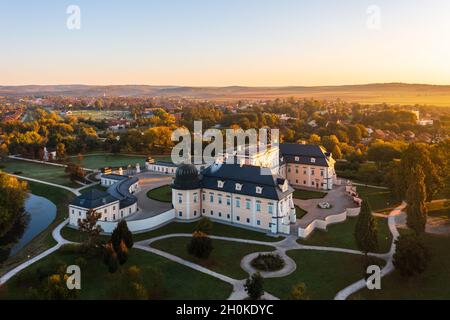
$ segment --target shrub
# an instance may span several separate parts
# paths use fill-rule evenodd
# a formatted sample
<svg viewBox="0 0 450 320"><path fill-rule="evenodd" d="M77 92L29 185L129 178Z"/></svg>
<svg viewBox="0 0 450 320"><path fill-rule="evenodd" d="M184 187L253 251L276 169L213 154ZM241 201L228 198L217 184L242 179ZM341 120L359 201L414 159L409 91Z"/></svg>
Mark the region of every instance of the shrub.
<svg viewBox="0 0 450 320"><path fill-rule="evenodd" d="M210 234L212 230L213 226L213 224L211 220L205 217L203 217L197 224L195 228L195 231L201 232L206 234Z"/></svg>
<svg viewBox="0 0 450 320"><path fill-rule="evenodd" d="M263 286L264 280L262 276L258 273L254 273L251 277L247 279L244 285L244 287L248 295L249 299L256 300L258 300L263 296L264 292Z"/></svg>
<svg viewBox="0 0 450 320"><path fill-rule="evenodd" d="M256 269L262 271L277 271L281 269L285 266L285 261L277 254L259 254L256 258L251 261L251 265Z"/></svg>
<svg viewBox="0 0 450 320"><path fill-rule="evenodd" d="M197 231L193 233L193 236L190 242L187 246L187 250L189 254L201 259L207 259L212 251L213 250L212 241L206 234L198 231Z"/></svg>
<svg viewBox="0 0 450 320"><path fill-rule="evenodd" d="M404 234L399 237L396 241L396 251L393 257L393 263L395 267L399 271L402 276L406 277L410 277L424 272L428 264L430 257L429 251L424 245L420 238L414 234Z"/></svg>

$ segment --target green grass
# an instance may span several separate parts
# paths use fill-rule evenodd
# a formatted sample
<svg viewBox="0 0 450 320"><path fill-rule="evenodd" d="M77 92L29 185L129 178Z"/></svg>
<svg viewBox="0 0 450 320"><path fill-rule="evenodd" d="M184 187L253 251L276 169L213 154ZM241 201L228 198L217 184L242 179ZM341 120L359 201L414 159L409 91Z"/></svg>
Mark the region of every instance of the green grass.
<svg viewBox="0 0 450 320"><path fill-rule="evenodd" d="M68 205L76 195L63 189L42 184L33 182L28 182L29 187L32 194L46 198L56 205L57 209L55 220L44 230L25 246L16 254L5 261L0 267L0 275L20 264L27 260L29 256L33 257L56 244L56 243L51 234L53 229L66 218L68 217Z"/></svg>
<svg viewBox="0 0 450 320"><path fill-rule="evenodd" d="M328 226L327 231L315 230L311 236L306 239L299 239L298 242L305 245L326 246L344 248L358 250L353 234L357 220L357 218L349 218L344 222ZM379 248L378 252L383 253L388 252L390 248L392 240L392 236L389 230L387 218L375 217L377 223Z"/></svg>
<svg viewBox="0 0 450 320"><path fill-rule="evenodd" d="M240 228L236 226L213 222L213 227L210 234L217 236L230 237L260 241L273 242L281 241L284 237L275 237L269 236L261 232ZM181 223L173 222L154 230L132 235L135 242L157 237L164 235L178 233L185 233L192 234L198 222L188 223ZM77 230L67 227L63 228L61 233L65 239L76 242L81 242L85 240L86 236ZM102 240L108 241L110 236L102 236Z"/></svg>
<svg viewBox="0 0 450 320"><path fill-rule="evenodd" d="M304 200L313 199L317 199L324 198L327 194L326 192L316 191L311 190L307 190L295 189L293 196L294 198Z"/></svg>
<svg viewBox="0 0 450 320"><path fill-rule="evenodd" d="M211 270L231 277L237 279L245 279L249 275L240 267L240 263L243 257L254 252L260 252L275 251L273 247L225 241L213 239L212 241L214 249L208 259L199 259L188 254L187 247L192 238L180 237L177 238L170 238L157 241L151 244L151 247L167 252L189 261L193 262Z"/></svg>
<svg viewBox="0 0 450 320"><path fill-rule="evenodd" d="M292 258L297 264L296 270L288 276L281 278L272 278L264 280L264 289L270 293L282 299L288 298L293 286L303 282L307 288L307 294L310 299L319 300L326 300L333 299L338 292L349 285L359 280L363 277L364 256L357 255L342 253L317 251L299 250L287 251L288 256ZM385 263L380 260L380 265Z"/></svg>
<svg viewBox="0 0 450 320"><path fill-rule="evenodd" d="M154 280L153 276L155 268L162 273L163 294L157 298L166 299L182 299L186 300L205 299L225 299L231 294L232 286L217 279L151 253L136 249L131 249L128 262L122 268L126 268L135 265L140 268L144 284L149 289L152 285ZM59 251L37 262L10 280L6 285L7 299L26 299L29 286L39 288L41 284L36 275L39 270L46 270L48 274L56 272L59 265L63 264L70 265L77 264L77 258L81 255ZM81 288L78 299L114 299L114 291L117 287L120 270L115 274L110 274L100 258L87 259L87 265L82 268L81 277Z"/></svg>
<svg viewBox="0 0 450 320"><path fill-rule="evenodd" d="M423 300L449 300L450 298L450 266L450 253L449 249L450 243L450 236L442 236L429 234L425 234L424 239L426 246L430 249L431 257L428 267L424 273L409 279L401 277L399 273L395 271L391 274L383 278L381 282L382 290L372 290L372 291L365 289L361 290L350 297L354 299L375 299L398 300L406 299Z"/></svg>
<svg viewBox="0 0 450 320"><path fill-rule="evenodd" d="M372 210L375 211L381 211L385 210L389 208L393 208L400 204L400 203L395 197L390 190L361 186L357 186L357 193L363 198L367 199L369 203Z"/></svg>
<svg viewBox="0 0 450 320"><path fill-rule="evenodd" d="M295 206L296 213L296 217L297 219L301 219L303 217L307 214L307 211L303 209L298 206Z"/></svg>
<svg viewBox="0 0 450 320"><path fill-rule="evenodd" d="M167 186L162 186L148 191L147 193L147 197L153 200L159 201L162 202L171 203L172 201L172 190L170 186L166 185Z"/></svg>
<svg viewBox="0 0 450 320"><path fill-rule="evenodd" d="M48 182L71 187L79 188L81 185L70 181L69 177L66 175L64 167L54 166L54 165L35 163L26 161L16 160L9 159L1 164L4 166L4 171L9 173L16 174L22 176L36 179Z"/></svg>
<svg viewBox="0 0 450 320"><path fill-rule="evenodd" d="M139 163L142 170L145 166L146 157L139 155L133 156L135 155L110 154L96 154L90 155L88 154L83 156L82 166L86 168L93 169L98 169L106 167L126 167L130 164L134 169L137 163ZM73 156L71 161L77 162L77 156Z"/></svg>

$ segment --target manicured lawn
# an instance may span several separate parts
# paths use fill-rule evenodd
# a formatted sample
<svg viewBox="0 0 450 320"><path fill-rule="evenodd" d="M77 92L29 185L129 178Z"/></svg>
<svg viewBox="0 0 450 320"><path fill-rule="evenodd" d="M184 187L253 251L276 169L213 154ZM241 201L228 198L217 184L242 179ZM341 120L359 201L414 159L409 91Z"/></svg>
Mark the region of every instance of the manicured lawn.
<svg viewBox="0 0 450 320"><path fill-rule="evenodd" d="M171 203L172 201L172 191L171 186L167 185L165 186L159 187L148 191L147 193L147 197L154 200L162 202Z"/></svg>
<svg viewBox="0 0 450 320"><path fill-rule="evenodd" d="M192 238L181 237L176 238L170 238L157 241L151 244L151 247L167 252L200 265L209 269L236 279L243 279L249 276L240 266L240 263L243 257L251 253L260 251L262 252L273 251L274 247L248 244L227 241L223 241L214 239L212 241L214 249L208 259L199 259L188 254L187 247Z"/></svg>
<svg viewBox="0 0 450 320"><path fill-rule="evenodd" d="M67 226L66 226L61 230L61 234L64 238L73 242L81 243L87 240L87 235L77 230ZM111 237L109 236L111 235L100 235L100 240L105 243L109 241Z"/></svg>
<svg viewBox="0 0 450 320"><path fill-rule="evenodd" d="M371 290L364 289L354 294L351 298L356 299L374 299L399 300L403 299L434 300L449 300L450 298L450 266L450 236L442 236L429 234L425 234L424 238L426 246L430 249L431 257L428 267L423 274L407 279L401 277L399 273L395 271L391 274L383 278L381 282L381 290Z"/></svg>
<svg viewBox="0 0 450 320"><path fill-rule="evenodd" d="M145 163L146 157L138 155L134 156L133 155L111 154L96 154L90 155L88 154L83 156L82 166L86 168L93 169L98 169L106 167L126 167L130 164L134 169L137 163L139 162L141 169L145 168ZM76 162L77 160L77 156L73 156L73 161Z"/></svg>
<svg viewBox="0 0 450 320"><path fill-rule="evenodd" d="M217 223L213 223L213 227L210 234L215 236L232 237L241 239L245 239L269 242L275 242L283 240L283 237L275 237L269 236L261 232L240 228L235 226ZM188 223L180 223L174 222L154 230L142 233L132 235L135 242L144 240L168 234L181 233L185 233L192 234L198 222ZM78 231L68 227L62 229L61 235L68 240L76 242L81 242L85 239L85 235L84 235ZM110 236L102 236L102 240L108 241Z"/></svg>
<svg viewBox="0 0 450 320"><path fill-rule="evenodd" d="M29 162L28 161L14 160L10 159L2 163L4 167L3 171L10 173L22 176L36 179L48 182L76 188L81 187L81 185L70 181L69 177L66 175L64 167L61 167L52 165Z"/></svg>
<svg viewBox="0 0 450 320"><path fill-rule="evenodd" d="M381 211L388 208L394 208L401 203L397 200L395 198L391 191L386 189L381 189L369 187L361 186L357 186L357 192L362 198L366 198L369 202L370 206L373 211Z"/></svg>
<svg viewBox="0 0 450 320"><path fill-rule="evenodd" d="M128 262L122 268L127 268L134 265L140 268L145 288L151 288L154 283L155 270L162 275L162 291L156 296L150 298L167 299L182 299L186 300L197 299L225 299L231 294L232 286L215 278L148 252L136 249L131 249ZM55 272L61 264L70 265L77 264L77 258L81 255L59 251L32 265L10 280L7 284L7 299L26 299L29 287L39 288L42 282L38 280L37 274L47 275ZM82 267L81 278L81 288L78 299L114 299L114 292L120 289L118 282L120 270L115 274L109 273L100 258L86 259L87 265Z"/></svg>
<svg viewBox="0 0 450 320"><path fill-rule="evenodd" d="M57 214L55 220L42 232L31 241L15 255L4 262L0 267L0 275L28 259L28 256L34 256L56 244L51 234L53 229L66 218L68 217L68 205L76 195L63 189L42 184L33 182L28 182L29 187L32 194L46 198L55 204L57 208Z"/></svg>
<svg viewBox="0 0 450 320"><path fill-rule="evenodd" d="M308 212L298 206L295 206L296 212L296 218L298 219L302 219L300 218L304 217L307 213Z"/></svg>
<svg viewBox="0 0 450 320"><path fill-rule="evenodd" d="M361 279L363 275L364 256L359 255L331 252L300 250L293 250L286 253L296 262L297 266L295 271L287 277L266 279L264 281L264 289L269 292L282 299L288 298L293 286L303 282L307 288L307 294L310 299L319 300L326 300L333 299L338 292L347 286ZM380 260L380 265L385 263Z"/></svg>
<svg viewBox="0 0 450 320"><path fill-rule="evenodd" d="M298 242L306 245L323 246L327 246L352 249L358 250L353 234L357 220L357 218L348 218L347 221L329 226L327 231L315 230L309 238L305 239L299 239ZM389 230L387 218L375 217L377 222L378 232L379 252L382 253L388 252L390 248L392 240L392 236Z"/></svg>
<svg viewBox="0 0 450 320"><path fill-rule="evenodd" d="M323 198L328 194L325 192L311 190L307 190L297 189L294 192L293 197L297 199L307 200L310 199L318 199Z"/></svg>

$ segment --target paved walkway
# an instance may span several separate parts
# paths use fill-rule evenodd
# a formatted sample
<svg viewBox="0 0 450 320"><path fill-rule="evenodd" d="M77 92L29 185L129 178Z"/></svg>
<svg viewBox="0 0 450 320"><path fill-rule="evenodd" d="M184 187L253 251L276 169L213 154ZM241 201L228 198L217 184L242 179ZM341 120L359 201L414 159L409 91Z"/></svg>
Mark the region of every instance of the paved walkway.
<svg viewBox="0 0 450 320"><path fill-rule="evenodd" d="M282 277L289 275L296 270L295 262L286 255L287 250L312 250L353 254L364 254L357 250L329 247L309 246L298 244L296 235L291 235L278 242L268 242L244 239L232 238L217 236L209 236L213 239L243 243L270 246L275 250L271 252L280 254L286 260L286 267L279 271L273 272L262 273L265 278ZM161 256L174 262L178 263L226 282L233 286L233 290L228 300L241 300L246 298L247 294L244 287L245 280L238 280L219 273L215 272L204 267L166 252L150 247L150 244L156 241L176 237L191 237L191 234L179 233L181 234L169 234L137 242L133 247ZM59 225L52 233L53 238L57 241L57 245L13 269L0 278L0 285L3 284L19 272L39 260L58 250L62 245L72 243L63 238L60 233L61 229L68 223L68 219ZM395 241L399 235L396 226L396 217L399 216L406 205L404 202L401 206L392 211L388 219L389 228L393 236L393 239L390 251L385 254L380 254L370 253L369 255L387 260L386 266L382 270L381 275L384 276L393 271L394 267L392 261L393 254L395 253ZM341 290L334 299L342 300L366 286L366 282L362 279ZM250 266L251 259L261 252L257 252L245 256L241 261L241 266L249 275L253 274L255 270ZM264 293L263 299L269 300L278 298L268 293Z"/></svg>
<svg viewBox="0 0 450 320"><path fill-rule="evenodd" d="M399 236L399 233L396 226L396 219L398 215L402 214L402 211L406 208L406 204L404 201L402 204L391 212L388 219L388 223L390 231L393 237L390 251L387 255L387 262L385 266L381 271L381 277L390 274L394 269L393 260L393 256L395 252L396 247L395 242ZM344 300L348 298L352 294L366 287L366 282L363 278L340 291L335 297L335 300Z"/></svg>
<svg viewBox="0 0 450 320"><path fill-rule="evenodd" d="M170 203L161 202L150 199L146 196L148 191L159 187L171 184L172 180L172 177L164 175L158 175L153 173L148 172L144 172L135 176L139 178L139 186L140 190L134 195L138 198L138 203L139 211L126 219L128 221L144 219L155 216L162 213L172 209L172 204Z"/></svg>
<svg viewBox="0 0 450 320"><path fill-rule="evenodd" d="M61 229L67 224L69 220L67 219L60 224L53 230L52 235L55 240L57 244L36 256L16 267L11 270L5 274L0 278L0 285L2 285L15 275L24 269L28 267L34 263L40 260L58 250L63 245L71 243L62 237L60 233Z"/></svg>
<svg viewBox="0 0 450 320"><path fill-rule="evenodd" d="M344 212L348 208L353 208L357 206L353 203L353 198L348 195L346 191L345 186L340 186L333 189L334 190L330 190L324 198L316 199L312 199L304 200L294 199L294 204L307 211L306 215L300 219L297 220L297 227L305 228L315 220L325 220L325 218L331 215L335 215ZM317 207L320 202L327 202L331 204L333 208L327 209L321 209Z"/></svg>
<svg viewBox="0 0 450 320"><path fill-rule="evenodd" d="M8 174L17 178L24 180L31 181L39 183L56 187L64 189L73 193L78 196L78 195L82 194L79 191L79 190L85 188L83 187L79 189L73 188L57 184L44 181L36 179L18 175L7 173Z"/></svg>

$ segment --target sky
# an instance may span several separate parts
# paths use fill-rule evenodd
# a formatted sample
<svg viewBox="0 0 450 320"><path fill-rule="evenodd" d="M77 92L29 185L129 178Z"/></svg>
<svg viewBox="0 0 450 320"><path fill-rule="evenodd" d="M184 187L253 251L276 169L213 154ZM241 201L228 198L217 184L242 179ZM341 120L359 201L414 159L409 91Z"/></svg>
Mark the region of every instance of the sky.
<svg viewBox="0 0 450 320"><path fill-rule="evenodd" d="M246 86L335 85L394 82L450 84L450 0L444 0L230 0L0 0L0 85L51 84L83 84L102 85L125 84L210 86L242 85ZM80 29L69 29L66 22L74 16L65 12L71 4L80 8Z"/></svg>

